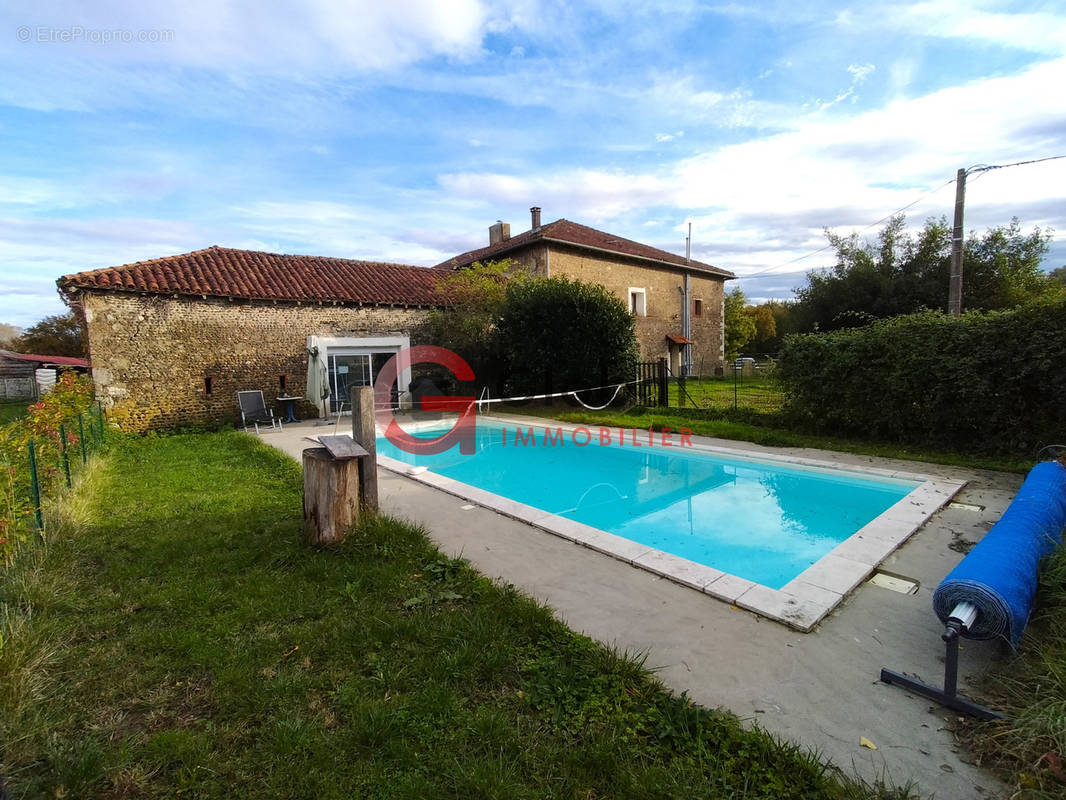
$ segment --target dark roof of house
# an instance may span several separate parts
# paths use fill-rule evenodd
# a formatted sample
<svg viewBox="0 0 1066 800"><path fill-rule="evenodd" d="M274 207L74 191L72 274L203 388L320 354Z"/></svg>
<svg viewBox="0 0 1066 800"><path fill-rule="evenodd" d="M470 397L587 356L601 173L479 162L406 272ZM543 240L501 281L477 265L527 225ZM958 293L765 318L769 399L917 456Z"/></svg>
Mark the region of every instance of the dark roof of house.
<svg viewBox="0 0 1066 800"><path fill-rule="evenodd" d="M63 366L78 367L88 369L89 365L89 361L85 359L72 357L49 355L24 354L0 349L0 357L12 359L25 362L47 364L54 364L58 366Z"/></svg>
<svg viewBox="0 0 1066 800"><path fill-rule="evenodd" d="M522 233L496 244L470 251L438 264L437 268L454 268L464 267L474 262L502 258L512 251L541 242L553 242L589 250L606 252L652 262L674 268L685 268L725 279L736 277L732 272L697 261L689 262L682 256L601 231L564 219Z"/></svg>
<svg viewBox="0 0 1066 800"><path fill-rule="evenodd" d="M425 267L314 256L278 254L213 246L188 253L67 275L56 281L61 290L92 289L124 292L236 298L254 300L320 301L374 305L437 306L444 304L434 288L442 273Z"/></svg>

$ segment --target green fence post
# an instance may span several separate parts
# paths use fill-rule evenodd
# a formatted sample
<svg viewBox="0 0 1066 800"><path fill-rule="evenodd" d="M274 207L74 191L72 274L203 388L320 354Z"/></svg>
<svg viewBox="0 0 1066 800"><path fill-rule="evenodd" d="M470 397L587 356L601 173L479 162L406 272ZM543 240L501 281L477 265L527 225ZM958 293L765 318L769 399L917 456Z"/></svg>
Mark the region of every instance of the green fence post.
<svg viewBox="0 0 1066 800"><path fill-rule="evenodd" d="M29 459L31 476L31 487L32 497L34 505L35 519L38 532L43 532L43 520L41 508L40 491L36 459L35 444L31 439L28 444Z"/></svg>
<svg viewBox="0 0 1066 800"><path fill-rule="evenodd" d="M79 413L78 417L79 429L79 439L83 464L84 466L87 462L87 451L86 446L83 413Z"/></svg>
<svg viewBox="0 0 1066 800"><path fill-rule="evenodd" d="M59 427L60 439L60 450L62 463L68 488L72 488L72 483L67 444L66 432L64 423L60 423Z"/></svg>
<svg viewBox="0 0 1066 800"><path fill-rule="evenodd" d="M97 430L96 424L92 414L92 408L88 409L89 420L88 418L90 432L92 441L92 446L94 453L98 445Z"/></svg>
<svg viewBox="0 0 1066 800"><path fill-rule="evenodd" d="M738 410L738 370L736 364L734 360L733 368L734 376L734 410Z"/></svg>

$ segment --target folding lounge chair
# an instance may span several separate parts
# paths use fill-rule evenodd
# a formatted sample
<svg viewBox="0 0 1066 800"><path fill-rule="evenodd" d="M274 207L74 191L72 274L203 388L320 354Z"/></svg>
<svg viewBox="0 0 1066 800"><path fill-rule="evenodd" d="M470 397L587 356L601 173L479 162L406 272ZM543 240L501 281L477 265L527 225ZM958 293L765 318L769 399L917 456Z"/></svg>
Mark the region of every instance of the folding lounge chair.
<svg viewBox="0 0 1066 800"><path fill-rule="evenodd" d="M238 402L244 431L248 433L248 425L252 424L257 435L259 434L259 424L270 424L271 429L280 428L282 424L275 417L272 409L266 406L262 390L237 391Z"/></svg>

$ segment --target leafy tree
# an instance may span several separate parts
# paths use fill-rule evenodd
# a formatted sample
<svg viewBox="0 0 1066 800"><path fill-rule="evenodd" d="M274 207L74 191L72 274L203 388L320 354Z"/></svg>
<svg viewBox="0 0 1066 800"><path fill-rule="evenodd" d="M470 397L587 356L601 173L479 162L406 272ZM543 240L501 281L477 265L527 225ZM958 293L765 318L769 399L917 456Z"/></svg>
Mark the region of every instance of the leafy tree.
<svg viewBox="0 0 1066 800"><path fill-rule="evenodd" d="M496 329L500 348L507 360L510 373L509 390L519 392L549 392L589 387L631 380L634 373L638 354L634 320L626 305L603 286L560 277L536 277L527 280L510 282L507 286L505 305ZM598 399L585 394L582 399L588 402Z"/></svg>
<svg viewBox="0 0 1066 800"><path fill-rule="evenodd" d="M746 306L745 313L751 318L755 325L755 333L751 341L760 351L765 350L766 343L776 338L777 330L776 319L771 304L767 304Z"/></svg>
<svg viewBox="0 0 1066 800"><path fill-rule="evenodd" d="M771 299L757 306L746 306L746 312L756 321L756 333L751 343L760 353L775 355L779 353L787 336L801 331L796 313L797 301Z"/></svg>
<svg viewBox="0 0 1066 800"><path fill-rule="evenodd" d="M65 314L48 316L26 330L13 344L13 348L20 352L43 355L66 356L80 358L87 357L88 350L85 330L80 318L70 310Z"/></svg>
<svg viewBox="0 0 1066 800"><path fill-rule="evenodd" d="M826 231L827 238L836 251L836 263L831 269L808 272L806 285L796 290L798 301L795 311L799 330L830 330L860 326L875 319L946 307L950 269L951 230L945 219L930 219L915 236L906 231L904 217L900 214L889 221L873 243L856 235L842 236ZM1011 308L1031 301L1065 296L1066 290L1040 270L1040 261L1047 252L1050 232L1038 228L1024 235L1016 218L1008 225L989 229L982 237L972 233L964 245L963 307L967 310L993 310Z"/></svg>
<svg viewBox="0 0 1066 800"><path fill-rule="evenodd" d="M746 311L747 300L742 290L738 286L725 295L724 310L724 328L726 359L734 359L744 347L756 336L757 330L756 322Z"/></svg>
<svg viewBox="0 0 1066 800"><path fill-rule="evenodd" d="M432 342L460 354L473 368L479 385L489 385L497 388L505 373L503 358L495 332L496 325L506 303L506 288L509 281L522 278L522 273L514 271L514 263L509 259L486 263L476 262L468 268L452 272L437 283L437 290L452 302L448 308L435 310L429 315L427 326Z"/></svg>
<svg viewBox="0 0 1066 800"><path fill-rule="evenodd" d="M24 332L22 328L14 325L4 323L0 323L0 347L9 348Z"/></svg>
<svg viewBox="0 0 1066 800"><path fill-rule="evenodd" d="M1050 279L1054 280L1066 285L1066 265L1064 265L1051 271L1049 275Z"/></svg>

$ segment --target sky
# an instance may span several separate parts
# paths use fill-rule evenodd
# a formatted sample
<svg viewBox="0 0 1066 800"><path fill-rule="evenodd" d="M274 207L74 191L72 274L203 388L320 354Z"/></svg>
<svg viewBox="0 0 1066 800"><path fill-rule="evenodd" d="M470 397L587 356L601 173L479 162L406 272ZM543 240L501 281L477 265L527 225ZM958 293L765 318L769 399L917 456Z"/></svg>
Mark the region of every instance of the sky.
<svg viewBox="0 0 1066 800"><path fill-rule="evenodd" d="M244 0L0 2L0 321L25 326L64 309L54 281L64 274L200 249L212 245L427 265L488 243L488 227L499 218L517 234L530 226L529 206L541 206L545 223L562 217L682 254L690 221L693 258L733 271L749 299L789 298L808 270L833 264L824 231L875 235L885 217L904 207L912 228L953 212L956 169L1066 155L1066 3L934 1L927 2L707 3L682 0L501 0L393 0L389 2ZM1066 265L1066 159L972 174L966 192L966 229L980 232L1018 216L1025 231L1044 225L1057 230L1045 268Z"/></svg>

